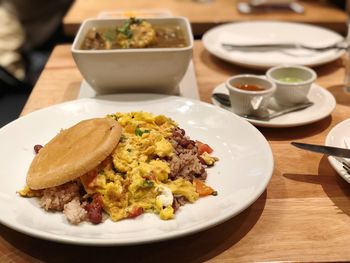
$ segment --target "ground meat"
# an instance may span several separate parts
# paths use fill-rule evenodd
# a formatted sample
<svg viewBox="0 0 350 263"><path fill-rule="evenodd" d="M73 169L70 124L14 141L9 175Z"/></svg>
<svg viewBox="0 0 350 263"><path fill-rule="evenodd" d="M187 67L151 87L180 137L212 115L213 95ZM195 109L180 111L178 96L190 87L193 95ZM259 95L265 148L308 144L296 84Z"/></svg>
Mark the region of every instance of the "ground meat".
<svg viewBox="0 0 350 263"><path fill-rule="evenodd" d="M174 196L174 198L172 206L174 210L175 213L180 207L181 206L185 205L187 202L186 198L183 196Z"/></svg>
<svg viewBox="0 0 350 263"><path fill-rule="evenodd" d="M185 130L177 128L174 131L170 140L171 143L174 149L175 153L168 161L170 168L170 172L169 177L174 180L174 179L181 178L192 181L194 177L205 180L207 175L205 169L205 167L199 158L198 149L194 141L189 139L185 134Z"/></svg>
<svg viewBox="0 0 350 263"><path fill-rule="evenodd" d="M46 210L52 210L61 211L64 209L64 205L68 203L74 199L75 198L79 198L80 196L80 191L79 193L80 188L77 182L70 182L63 185L55 187L49 188L43 190L43 195L40 201L40 205Z"/></svg>
<svg viewBox="0 0 350 263"><path fill-rule="evenodd" d="M83 208L81 203L80 202L79 198L76 197L71 201L68 203L64 205L64 209L63 212L65 215L68 221L73 224L78 224L81 222L86 220L87 216L87 211Z"/></svg>

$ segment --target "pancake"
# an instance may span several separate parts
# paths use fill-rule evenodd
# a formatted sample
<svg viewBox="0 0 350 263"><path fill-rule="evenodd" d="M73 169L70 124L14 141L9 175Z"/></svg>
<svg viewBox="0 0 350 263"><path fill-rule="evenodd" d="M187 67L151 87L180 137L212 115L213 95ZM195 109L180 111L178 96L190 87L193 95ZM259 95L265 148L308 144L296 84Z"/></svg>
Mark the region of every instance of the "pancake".
<svg viewBox="0 0 350 263"><path fill-rule="evenodd" d="M82 121L75 125L67 129L63 130L44 146L35 157L32 162L28 171L27 178L27 184L30 189L37 190L61 185L79 177L90 171L96 167L111 154L118 144L121 134L121 127L118 122L111 118L95 118Z"/></svg>

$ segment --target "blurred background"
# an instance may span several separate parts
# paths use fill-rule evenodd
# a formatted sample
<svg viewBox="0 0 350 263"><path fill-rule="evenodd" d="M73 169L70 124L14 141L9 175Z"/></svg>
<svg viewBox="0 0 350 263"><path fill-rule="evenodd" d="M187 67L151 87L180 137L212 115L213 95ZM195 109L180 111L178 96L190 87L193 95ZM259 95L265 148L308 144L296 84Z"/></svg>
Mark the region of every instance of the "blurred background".
<svg viewBox="0 0 350 263"><path fill-rule="evenodd" d="M70 43L74 40L74 35L64 33L62 21L65 15L75 1L71 0L57 0L53 1L41 0L0 0L0 109L0 127L15 119L19 116L32 89L41 73L50 54L55 45L63 43ZM346 0L323 1L319 0L320 4L347 11L349 7ZM211 1L196 1L202 4L206 4ZM198 34L194 36L198 39L202 36ZM237 1L232 1L233 8ZM185 0L173 0L179 2ZM310 1L298 1L302 3ZM167 5L162 8L168 8Z"/></svg>
<svg viewBox="0 0 350 263"><path fill-rule="evenodd" d="M50 54L54 46L60 43L68 43L72 41L72 37L68 37L63 33L62 24L62 19L74 0L57 0L53 1L41 0L0 0L0 102L0 127L18 117Z"/></svg>

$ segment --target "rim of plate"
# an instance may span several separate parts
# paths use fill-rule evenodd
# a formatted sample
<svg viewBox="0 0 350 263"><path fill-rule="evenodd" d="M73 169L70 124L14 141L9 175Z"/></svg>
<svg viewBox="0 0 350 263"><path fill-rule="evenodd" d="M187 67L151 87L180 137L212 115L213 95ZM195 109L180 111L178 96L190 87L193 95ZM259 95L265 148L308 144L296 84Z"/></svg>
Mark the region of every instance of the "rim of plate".
<svg viewBox="0 0 350 263"><path fill-rule="evenodd" d="M336 124L328 133L325 139L325 145L328 146L343 147L340 145L336 145L331 142L333 141L332 138L333 134L342 129L344 125L345 126L350 126L350 119L346 119ZM342 164L334 157L332 156L328 156L327 158L332 167L337 173L339 175L347 182L350 183L350 175L342 168Z"/></svg>
<svg viewBox="0 0 350 263"><path fill-rule="evenodd" d="M300 22L277 21L269 20L258 20L254 21L246 21L232 22L219 25L210 29L203 35L202 40L204 46L207 51L213 55L229 63L238 65L244 67L257 69L264 70L284 63L271 63L269 64L265 62L245 62L237 60L232 59L227 57L227 53L224 51L217 50L210 44L212 36L221 30L232 27L237 26L249 24L251 25L255 24L272 25L297 26L301 26L310 29L319 30L332 35L339 38L339 39L343 39L343 37L335 31L315 25L308 24ZM333 61L337 59L342 56L345 52L345 50L338 50L336 54L334 54L332 58L325 58L321 59L317 62L311 63L301 63L300 65L312 67L325 64Z"/></svg>

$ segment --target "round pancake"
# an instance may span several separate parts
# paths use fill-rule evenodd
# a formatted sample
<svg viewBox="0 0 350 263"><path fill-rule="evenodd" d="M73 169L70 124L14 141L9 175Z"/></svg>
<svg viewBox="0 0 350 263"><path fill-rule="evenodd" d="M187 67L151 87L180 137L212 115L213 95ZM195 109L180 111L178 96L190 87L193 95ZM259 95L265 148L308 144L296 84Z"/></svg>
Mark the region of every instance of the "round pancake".
<svg viewBox="0 0 350 263"><path fill-rule="evenodd" d="M111 118L95 118L82 121L68 129L63 130L42 148L32 161L27 176L27 184L31 189L35 190L58 186L75 179L90 171L96 167L111 154L118 144L121 134L121 127L118 122Z"/></svg>

